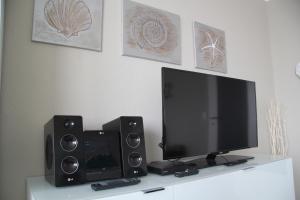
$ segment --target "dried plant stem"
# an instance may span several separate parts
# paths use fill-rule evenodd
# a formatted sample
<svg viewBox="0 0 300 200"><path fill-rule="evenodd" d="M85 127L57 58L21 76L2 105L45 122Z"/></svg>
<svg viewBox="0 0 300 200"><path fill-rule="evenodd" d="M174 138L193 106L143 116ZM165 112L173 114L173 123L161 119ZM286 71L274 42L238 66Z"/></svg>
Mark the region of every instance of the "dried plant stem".
<svg viewBox="0 0 300 200"><path fill-rule="evenodd" d="M279 103L272 101L270 104L268 111L268 117L267 119L269 132L270 134L270 140L271 150L273 155L281 155L286 156L288 152L288 146L286 128L285 123L282 117L282 114Z"/></svg>

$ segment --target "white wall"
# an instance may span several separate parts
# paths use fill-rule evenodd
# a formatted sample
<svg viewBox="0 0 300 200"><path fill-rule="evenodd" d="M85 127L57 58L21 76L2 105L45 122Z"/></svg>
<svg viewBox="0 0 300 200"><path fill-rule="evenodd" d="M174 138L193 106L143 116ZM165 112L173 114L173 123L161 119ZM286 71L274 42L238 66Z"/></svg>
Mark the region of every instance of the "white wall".
<svg viewBox="0 0 300 200"><path fill-rule="evenodd" d="M268 3L268 14L269 20L272 61L274 69L274 78L276 95L282 106L285 113L285 120L287 124L287 131L289 139L289 155L293 157L296 193L297 199L300 199L300 190L298 189L300 186L300 163L299 150L300 132L299 128L300 110L300 79L295 76L295 67L300 61L300 28L299 24L300 14L300 0L273 0Z"/></svg>
<svg viewBox="0 0 300 200"><path fill-rule="evenodd" d="M259 130L259 149L253 151L269 152L265 119L266 105L274 95L265 3L261 0L165 0L138 0L143 3L180 14L182 22L182 50L183 62L182 66L178 66L157 62L121 56L121 0L105 0L103 53L72 48L31 42L33 0L8 0L6 9L5 44L3 76L3 89L0 104L0 199L19 200L24 198L24 177L43 174L43 125L54 114L81 114L84 118L84 128L93 129L100 128L102 124L120 115L142 115L144 119L148 161L161 159L162 154L157 145L161 138L162 129L160 71L162 66L173 67L195 71L210 72L194 69L194 62L192 24L194 20L222 29L226 32L226 37L228 57L228 76L257 81L257 90Z"/></svg>

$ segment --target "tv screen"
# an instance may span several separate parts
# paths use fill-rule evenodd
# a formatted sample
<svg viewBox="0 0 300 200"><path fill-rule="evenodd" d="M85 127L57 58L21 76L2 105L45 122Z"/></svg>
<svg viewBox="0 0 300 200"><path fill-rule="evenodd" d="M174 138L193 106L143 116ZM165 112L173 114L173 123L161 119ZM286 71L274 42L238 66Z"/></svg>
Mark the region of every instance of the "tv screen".
<svg viewBox="0 0 300 200"><path fill-rule="evenodd" d="M196 156L242 149L254 147L258 146L257 133L257 123L256 100L255 82L205 74L174 69L166 68L162 68L162 95L163 117L163 159L171 159Z"/></svg>

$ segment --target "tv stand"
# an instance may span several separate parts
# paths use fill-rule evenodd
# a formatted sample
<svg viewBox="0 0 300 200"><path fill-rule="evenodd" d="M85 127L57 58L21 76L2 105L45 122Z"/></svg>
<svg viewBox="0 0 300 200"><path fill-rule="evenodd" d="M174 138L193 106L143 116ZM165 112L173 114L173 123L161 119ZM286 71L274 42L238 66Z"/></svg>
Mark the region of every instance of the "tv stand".
<svg viewBox="0 0 300 200"><path fill-rule="evenodd" d="M214 153L210 153L212 154L208 154L206 158L208 160L215 160L215 159L218 154Z"/></svg>
<svg viewBox="0 0 300 200"><path fill-rule="evenodd" d="M206 158L208 160L214 160L215 159L217 155L226 154L230 152L228 151L224 151L222 152L216 152L208 154Z"/></svg>
<svg viewBox="0 0 300 200"><path fill-rule="evenodd" d="M253 157L246 156L230 155L219 155L215 153L214 154L210 154L205 158L200 158L185 162L177 160L173 161L159 161L151 162L148 166L148 168L149 172L161 175L165 175L174 174L174 173L179 171L183 171L189 168L194 168L201 169L210 167L223 165L230 166L231 166L244 163L251 159L255 158Z"/></svg>
<svg viewBox="0 0 300 200"><path fill-rule="evenodd" d="M227 166L233 166L247 162L249 160L244 159L242 160L240 160L228 162L223 165Z"/></svg>
<svg viewBox="0 0 300 200"><path fill-rule="evenodd" d="M235 155L219 155L215 153L213 154L209 154L206 158L202 158L189 161L187 164L192 164L196 165L198 169L208 168L208 167L224 165L230 166L247 162L249 160L254 158L254 157Z"/></svg>

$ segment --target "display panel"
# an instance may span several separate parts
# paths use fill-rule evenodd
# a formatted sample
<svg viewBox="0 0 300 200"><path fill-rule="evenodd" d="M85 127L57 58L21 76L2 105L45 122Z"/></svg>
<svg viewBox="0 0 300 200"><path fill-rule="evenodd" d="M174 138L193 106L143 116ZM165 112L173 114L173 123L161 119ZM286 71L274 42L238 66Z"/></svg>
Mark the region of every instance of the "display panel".
<svg viewBox="0 0 300 200"><path fill-rule="evenodd" d="M163 155L164 159L170 159L195 156L227 151L256 147L258 143L257 138L257 123L255 83L254 82L218 76L186 71L167 68L162 68L162 95L163 117Z"/></svg>
<svg viewBox="0 0 300 200"><path fill-rule="evenodd" d="M85 165L86 181L95 181L109 179L118 178L122 178L121 157L120 153L121 149L120 144L120 139L119 132L97 131L84 131L84 151Z"/></svg>

